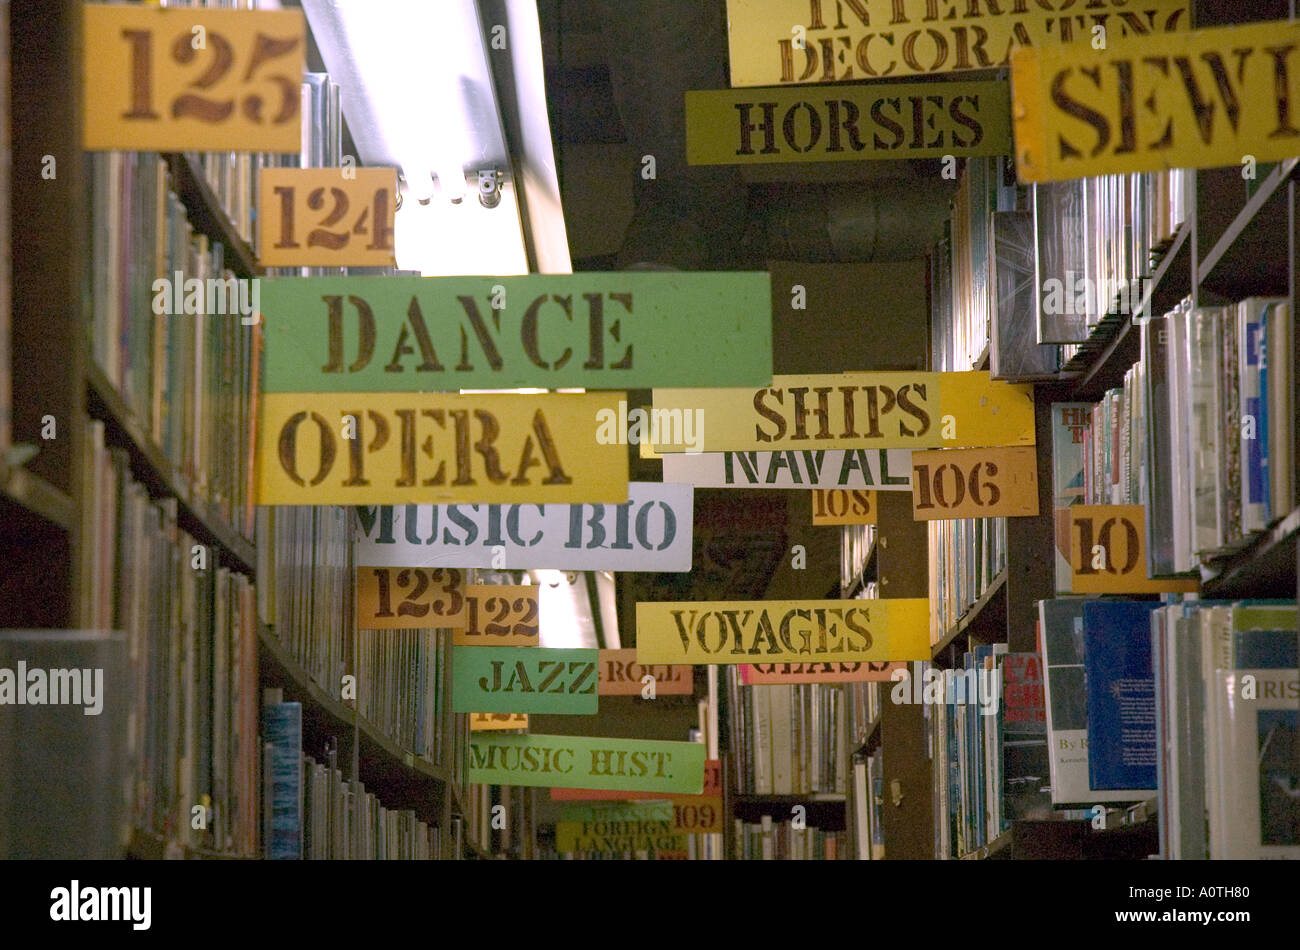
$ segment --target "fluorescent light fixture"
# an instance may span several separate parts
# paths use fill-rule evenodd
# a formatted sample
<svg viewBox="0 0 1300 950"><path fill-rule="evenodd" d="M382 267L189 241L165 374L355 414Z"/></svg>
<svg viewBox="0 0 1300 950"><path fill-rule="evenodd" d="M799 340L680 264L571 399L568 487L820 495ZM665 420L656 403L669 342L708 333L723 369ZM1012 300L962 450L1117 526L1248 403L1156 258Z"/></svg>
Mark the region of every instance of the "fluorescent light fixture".
<svg viewBox="0 0 1300 950"><path fill-rule="evenodd" d="M564 571L549 569L531 571L539 589L539 614L543 621L539 635L540 646L548 648L596 648L598 644L587 596L585 580L580 572L575 574L575 583L570 583Z"/></svg>
<svg viewBox="0 0 1300 950"><path fill-rule="evenodd" d="M501 205L491 210L483 208L477 200L464 200L457 204L437 198L420 203L417 192L406 192L396 213L394 243L397 268L430 276L484 275L489 276L523 275L529 271L521 237L513 190L508 183L503 187Z"/></svg>

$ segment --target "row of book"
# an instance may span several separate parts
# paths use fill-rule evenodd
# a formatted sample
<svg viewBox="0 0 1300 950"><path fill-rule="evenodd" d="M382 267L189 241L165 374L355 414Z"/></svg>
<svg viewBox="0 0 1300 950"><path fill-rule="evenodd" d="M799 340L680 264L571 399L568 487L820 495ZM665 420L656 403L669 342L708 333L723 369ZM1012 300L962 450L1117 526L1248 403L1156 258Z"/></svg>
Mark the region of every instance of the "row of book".
<svg viewBox="0 0 1300 950"><path fill-rule="evenodd" d="M876 540L876 525L846 525L841 527L841 573L840 586L842 591L850 591L860 581L866 582L865 574L871 552Z"/></svg>
<svg viewBox="0 0 1300 950"><path fill-rule="evenodd" d="M940 642L970 608L992 587L1007 564L1006 518L983 518L927 522L929 567L930 639L932 644Z"/></svg>
<svg viewBox="0 0 1300 950"><path fill-rule="evenodd" d="M883 752L879 748L870 755L853 761L853 779L850 796L850 805L854 819L854 833L855 857L859 860L881 860L886 857L883 818L884 797Z"/></svg>
<svg viewBox="0 0 1300 950"><path fill-rule="evenodd" d="M130 766L129 812L132 825L188 847L248 856L257 852L258 777L256 687L256 623L253 588L247 578L217 565L216 555L178 527L176 499L152 500L144 487L133 479L125 450L105 445L105 424L93 419L88 425L88 472L97 506L86 537L89 627L125 631L131 667L130 704L127 727Z"/></svg>
<svg viewBox="0 0 1300 950"><path fill-rule="evenodd" d="M738 794L845 794L848 775L848 726L845 696L840 684L742 685L738 667L728 667L727 701L730 748L741 752L732 759L736 775L733 787Z"/></svg>
<svg viewBox="0 0 1300 950"><path fill-rule="evenodd" d="M449 701L448 663L450 646L448 631L424 630L359 630L356 652L357 702L358 713L404 749L435 763L442 763L448 730L442 727L452 717ZM459 717L455 725L465 729L464 717Z"/></svg>
<svg viewBox="0 0 1300 950"><path fill-rule="evenodd" d="M866 742L870 731L879 719L882 707L882 692L890 683L874 682L852 682L844 684L849 713L851 748L858 749Z"/></svg>
<svg viewBox="0 0 1300 950"><path fill-rule="evenodd" d="M771 815L763 815L759 824L736 819L734 823L733 858L737 860L837 860L850 858L846 833L842 831L830 831L810 826L796 828L790 820L775 821Z"/></svg>
<svg viewBox="0 0 1300 950"><path fill-rule="evenodd" d="M225 521L246 535L252 531L252 467L255 411L258 388L258 335L252 321L253 289L223 267L223 246L193 229L164 160L156 153L90 153L91 356L131 410L141 430L158 446L195 497L216 506Z"/></svg>
<svg viewBox="0 0 1300 950"><path fill-rule="evenodd" d="M960 667L938 670L925 663L914 664L912 674L923 678L920 685L930 720L929 750L934 786L934 815L936 858L958 857L990 843L1017 819L1052 817L1050 802L1046 794L1048 757L1042 662L1037 653L1009 653L1005 644L981 645L962 655ZM916 684L904 682L900 689L917 688Z"/></svg>

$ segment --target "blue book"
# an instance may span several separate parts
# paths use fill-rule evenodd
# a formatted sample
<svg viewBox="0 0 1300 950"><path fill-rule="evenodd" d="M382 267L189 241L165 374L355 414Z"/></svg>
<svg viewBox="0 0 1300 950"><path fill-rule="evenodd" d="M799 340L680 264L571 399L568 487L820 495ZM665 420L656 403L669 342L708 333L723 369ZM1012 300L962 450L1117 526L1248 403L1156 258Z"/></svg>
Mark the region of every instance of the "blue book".
<svg viewBox="0 0 1300 950"><path fill-rule="evenodd" d="M1157 781L1157 752L1155 687L1152 666L1151 611L1161 605L1153 601L1089 601L1084 604L1083 627L1085 644L1084 657L1087 706L1089 787L1101 791L1117 789L1155 790Z"/></svg>
<svg viewBox="0 0 1300 950"><path fill-rule="evenodd" d="M946 732L947 758L948 816L952 854L957 855L962 853L964 838L961 833L960 815L961 811L960 777L958 727L958 708L955 698L955 689L953 683L957 671L949 670L945 672L945 699L948 711Z"/></svg>
<svg viewBox="0 0 1300 950"><path fill-rule="evenodd" d="M988 740L989 717L983 715L985 673L984 669L985 659L993 655L993 647L989 645L976 646L973 665L975 671L972 685L975 687L973 696L968 696L968 703L972 703L971 712L975 721L976 745L974 751L977 795L978 833L981 845L987 843L988 835L988 806L985 744Z"/></svg>
<svg viewBox="0 0 1300 950"><path fill-rule="evenodd" d="M302 859L302 821L301 798L302 794L301 761L302 735L302 711L300 703L287 702L265 706L264 711L265 740L271 747L271 831L266 850L268 860Z"/></svg>

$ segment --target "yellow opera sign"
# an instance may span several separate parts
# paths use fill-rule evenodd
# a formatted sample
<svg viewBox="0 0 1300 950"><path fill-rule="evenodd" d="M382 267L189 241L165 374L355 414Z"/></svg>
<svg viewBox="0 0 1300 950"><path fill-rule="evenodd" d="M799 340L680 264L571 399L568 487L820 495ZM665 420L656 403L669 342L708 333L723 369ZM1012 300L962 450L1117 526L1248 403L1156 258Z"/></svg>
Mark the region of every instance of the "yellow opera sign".
<svg viewBox="0 0 1300 950"><path fill-rule="evenodd" d="M748 663L904 661L930 659L928 599L901 599L720 602L641 602L636 605L637 663L737 664Z"/></svg>
<svg viewBox="0 0 1300 950"><path fill-rule="evenodd" d="M305 62L305 22L301 10L252 11L83 3L83 146L88 150L217 151L298 152L301 146L301 86Z"/></svg>
<svg viewBox="0 0 1300 950"><path fill-rule="evenodd" d="M1075 505L1068 509L1071 526L1071 580L1073 593L1154 593L1195 592L1199 587L1196 579L1159 580L1147 578L1145 513L1142 505Z"/></svg>
<svg viewBox="0 0 1300 950"><path fill-rule="evenodd" d="M596 438L598 413L612 411L624 393L583 394L281 393L262 393L260 408L257 468L258 505L376 505L467 503L627 503L628 457L625 445L600 443Z"/></svg>
<svg viewBox="0 0 1300 950"><path fill-rule="evenodd" d="M829 92L800 88L689 91L685 93L687 161L694 165L886 159L1009 154L1011 147L1009 92L1004 82L987 81L845 86Z"/></svg>
<svg viewBox="0 0 1300 950"><path fill-rule="evenodd" d="M1074 43L1075 56L1090 52L1096 26L1102 27L1109 42L1130 35L1146 36L1190 28L1190 0L989 0L985 4L977 0L727 0L731 83L733 87L855 81L1006 66L1013 47Z"/></svg>
<svg viewBox="0 0 1300 950"><path fill-rule="evenodd" d="M394 234L397 174L394 168L262 168L259 175L258 260L263 266L361 266L384 267L394 265Z"/></svg>
<svg viewBox="0 0 1300 950"><path fill-rule="evenodd" d="M1034 516L1039 513L1036 452L1033 447L992 447L984 448L914 452L912 456L914 520L943 520L982 517L1015 517Z"/></svg>
<svg viewBox="0 0 1300 950"><path fill-rule="evenodd" d="M1178 35L1176 42L1157 36L1110 41L1103 50L1087 50L1086 64L1078 51L1057 47L1016 51L1011 72L1017 168L1021 181L1042 182L1106 174L1179 168L1240 165L1249 155L1261 163L1300 154L1300 116L1294 110L1300 95L1300 22L1271 22L1191 31Z"/></svg>
<svg viewBox="0 0 1300 950"><path fill-rule="evenodd" d="M528 713L470 713L468 717L471 731L508 730L528 730Z"/></svg>
<svg viewBox="0 0 1300 950"><path fill-rule="evenodd" d="M812 494L812 524L816 526L839 525L873 525L877 523L877 513L876 492L872 491L852 489L813 489Z"/></svg>
<svg viewBox="0 0 1300 950"><path fill-rule="evenodd" d="M694 451L711 452L876 448L923 449L1035 444L1032 386L992 380L986 371L948 373L907 371L775 376L770 388L728 388L654 389L652 415L663 431L693 423ZM685 452L681 439L655 445L659 453Z"/></svg>

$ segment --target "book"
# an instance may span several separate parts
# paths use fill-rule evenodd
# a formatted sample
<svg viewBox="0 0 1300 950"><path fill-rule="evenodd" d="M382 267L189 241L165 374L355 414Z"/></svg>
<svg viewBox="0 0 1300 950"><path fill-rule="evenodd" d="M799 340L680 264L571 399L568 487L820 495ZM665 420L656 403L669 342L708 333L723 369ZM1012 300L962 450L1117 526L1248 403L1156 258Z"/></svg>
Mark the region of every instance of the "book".
<svg viewBox="0 0 1300 950"><path fill-rule="evenodd" d="M1091 423L1091 403L1052 403L1051 408L1053 495L1055 554L1055 583L1058 594L1072 591L1070 553L1072 527L1068 510L1071 505L1085 503L1085 468L1088 444L1087 436Z"/></svg>
<svg viewBox="0 0 1300 950"><path fill-rule="evenodd" d="M302 708L300 703L281 702L263 707L263 724L266 740L270 747L270 837L267 842L266 857L272 860L300 859L303 855L302 799L303 795L302 766Z"/></svg>
<svg viewBox="0 0 1300 950"><path fill-rule="evenodd" d="M1058 349L1055 345L1037 343L1038 295L1035 280L1035 239L1033 213L1029 211L993 211L990 220L990 286L993 296L989 337L989 370L992 378L1016 381L1052 379L1058 370Z"/></svg>
<svg viewBox="0 0 1300 950"><path fill-rule="evenodd" d="M1042 658L1036 653L1007 653L1002 659L1001 670L1002 712L999 722L1003 777L1001 827L1019 819L1051 817L1051 798L1049 789L1051 772L1048 744Z"/></svg>
<svg viewBox="0 0 1300 950"><path fill-rule="evenodd" d="M1090 600L1084 603L1083 620L1084 660L1087 702L1089 788L1096 791L1142 790L1137 799L1149 797L1156 789L1156 742L1154 688L1151 653L1151 613L1155 602Z"/></svg>

